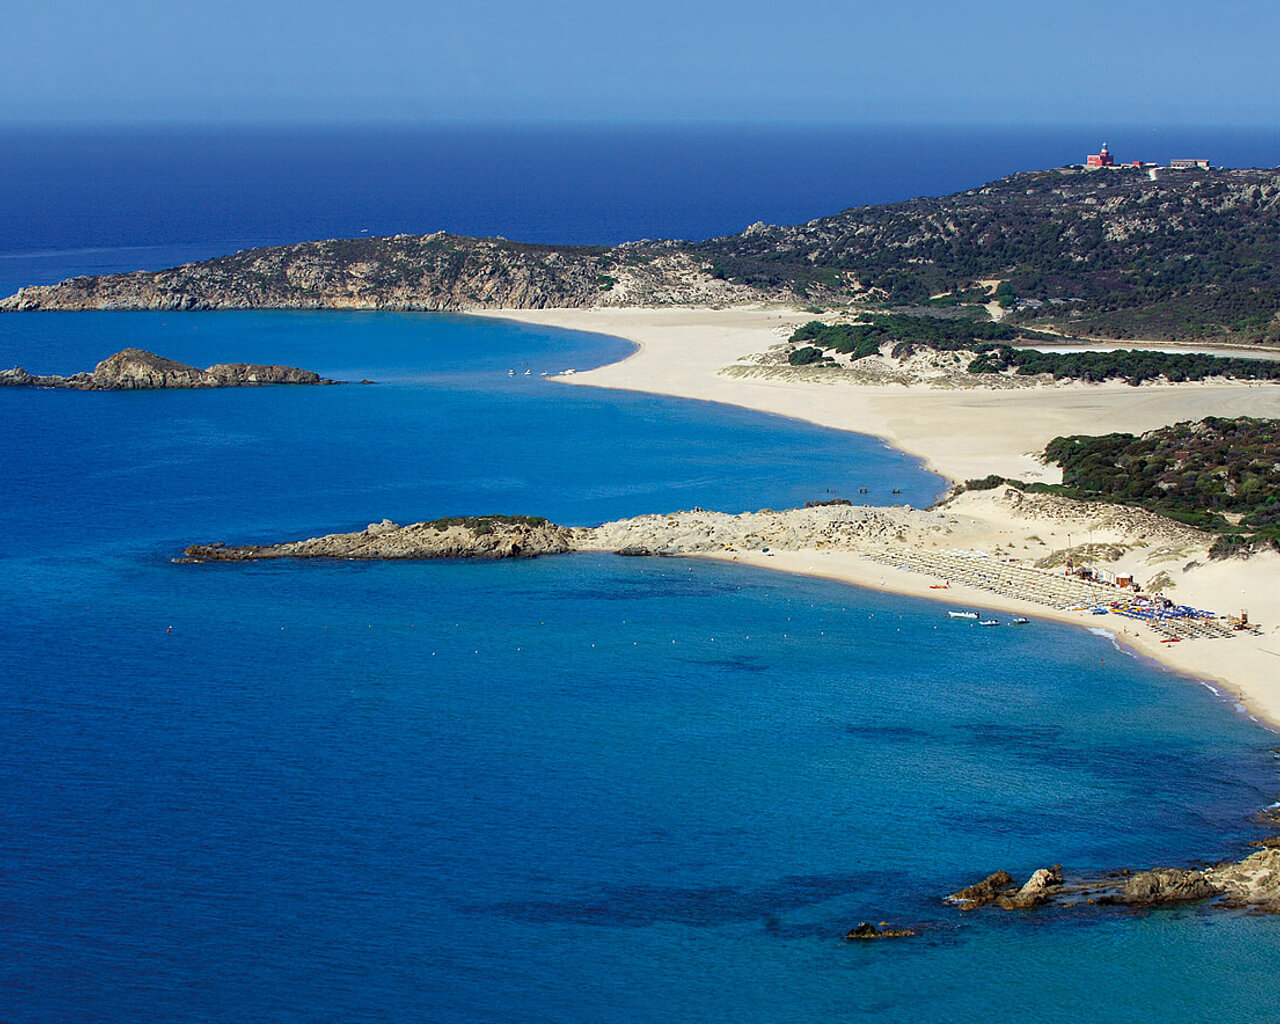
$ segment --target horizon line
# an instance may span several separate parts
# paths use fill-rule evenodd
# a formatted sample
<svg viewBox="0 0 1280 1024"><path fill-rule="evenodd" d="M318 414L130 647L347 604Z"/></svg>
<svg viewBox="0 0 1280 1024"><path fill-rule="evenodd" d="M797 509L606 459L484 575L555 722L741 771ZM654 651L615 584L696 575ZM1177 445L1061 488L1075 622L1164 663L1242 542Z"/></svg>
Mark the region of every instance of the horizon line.
<svg viewBox="0 0 1280 1024"><path fill-rule="evenodd" d="M556 128L741 128L857 128L1006 129L1046 129L1103 132L1118 130L1153 132L1165 131L1226 130L1278 131L1274 121L1189 121L1183 122L1115 119L931 118L901 118L879 117L857 118L816 117L800 118L738 117L637 117L567 116L520 117L486 116L425 116L407 115L356 116L267 115L263 116L64 116L38 117L0 114L0 129L27 128L101 129L136 128L280 128L284 127L331 128Z"/></svg>

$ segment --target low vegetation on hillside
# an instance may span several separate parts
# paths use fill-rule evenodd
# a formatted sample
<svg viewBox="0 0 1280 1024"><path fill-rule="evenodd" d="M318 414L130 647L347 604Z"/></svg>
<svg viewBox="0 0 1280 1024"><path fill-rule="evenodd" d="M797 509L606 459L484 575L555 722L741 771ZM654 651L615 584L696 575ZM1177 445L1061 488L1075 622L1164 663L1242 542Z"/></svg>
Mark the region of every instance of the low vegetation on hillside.
<svg viewBox="0 0 1280 1024"><path fill-rule="evenodd" d="M794 226L754 225L738 234L699 241L642 241L613 247L537 245L443 234L338 240L254 250L169 270L76 279L0 301L0 310L79 309L359 308L429 310L774 302L850 304L887 312L905 307L982 316L989 301L1007 310L1003 325L1117 339L1217 339L1280 344L1280 169L1161 171L1156 181L1133 167L1094 172L1065 168L1019 174L953 195L860 207Z"/></svg>
<svg viewBox="0 0 1280 1024"><path fill-rule="evenodd" d="M1121 432L1099 436L1079 435L1055 438L1045 449L1045 459L1063 467L1063 485L1018 485L1034 491L1049 491L1083 499L1113 501L1142 507L1219 534L1211 553L1219 557L1268 546L1280 549L1280 419L1210 417L1196 422L1182 422L1137 436ZM986 489L1010 481L994 476L966 483L967 489Z"/></svg>
<svg viewBox="0 0 1280 1024"><path fill-rule="evenodd" d="M1135 386L1144 382L1163 379L1172 382L1197 381L1212 377L1251 380L1280 380L1280 362L1263 359L1215 356L1197 353L1173 353L1145 350L1050 352L997 345L983 348L981 354L968 365L971 373L999 373L1011 370L1020 375L1048 374L1059 380L1082 380L1090 382L1122 379Z"/></svg>
<svg viewBox="0 0 1280 1024"><path fill-rule="evenodd" d="M1139 169L1118 168L1100 173L1065 169L1024 173L949 196L858 208L792 227L757 225L740 234L692 245L723 278L749 284L793 287L801 296L859 288L895 306L986 301L978 282L999 281L996 298L1022 326L1050 324L1074 334L1168 340L1217 337L1245 342L1280 341L1280 174L1275 170L1162 171L1156 181Z"/></svg>
<svg viewBox="0 0 1280 1024"><path fill-rule="evenodd" d="M872 315L865 322L825 324L814 320L798 328L791 336L791 342L807 342L817 347L851 355L855 359L878 354L885 343L894 342L893 356L900 358L920 347L942 350L973 349L975 341L1010 341L1028 333L1008 325L987 321L901 314Z"/></svg>
<svg viewBox="0 0 1280 1024"><path fill-rule="evenodd" d="M1022 376L1048 374L1059 380L1083 380L1091 383L1120 378L1135 386L1147 381L1163 379L1173 382L1197 381L1210 377L1256 380L1280 380L1280 362L1260 359L1140 350L1048 352L1032 348L1018 348L1008 343L1014 339L1055 341L1063 340L1003 323L899 314L874 316L858 324L810 322L796 330L789 340L807 345L790 356L793 365L821 362L827 350L849 355L855 360L879 354L886 343L894 344L889 354L898 359L920 350L975 352L967 370L976 374L1015 373Z"/></svg>

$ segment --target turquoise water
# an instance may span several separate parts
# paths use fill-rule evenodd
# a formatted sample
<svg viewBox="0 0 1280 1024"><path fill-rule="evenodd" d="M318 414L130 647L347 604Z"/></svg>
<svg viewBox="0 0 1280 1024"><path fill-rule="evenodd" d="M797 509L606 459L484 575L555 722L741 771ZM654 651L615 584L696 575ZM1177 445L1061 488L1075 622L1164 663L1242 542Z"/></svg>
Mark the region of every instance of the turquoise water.
<svg viewBox="0 0 1280 1024"><path fill-rule="evenodd" d="M524 563L177 565L168 560L190 541L263 539L461 512L529 511L576 523L675 507L774 508L863 486L925 504L941 484L879 443L726 408L550 384L538 373L619 358L624 342L469 318L326 314L85 314L0 317L0 362L69 373L130 342L199 364L231 359L289 362L377 386L179 393L0 392L0 427L8 439L0 550L0 1017L15 1021L670 1021L1266 1020L1280 940L1275 919L1197 911L959 915L938 896L1001 867L1021 876L1056 860L1074 872L1239 855L1261 831L1246 818L1277 795L1276 739L1208 690L1124 655L1102 636L1039 621L1021 630L981 630L947 619L941 606L731 565L583 554ZM895 944L845 945L843 932L866 919L919 926L920 937Z"/></svg>
<svg viewBox="0 0 1280 1024"><path fill-rule="evenodd" d="M539 375L623 358L632 346L617 339L526 327L505 321L426 314L260 313L183 314L99 313L0 316L0 365L23 364L35 372L72 372L130 344L200 365L236 360L293 363L342 380L378 380L376 386L129 394L16 391L6 394L4 429L18 453L7 474L14 499L0 508L0 525L11 547L123 545L170 553L194 539L258 538L360 528L385 516L404 522L456 514L523 512L574 525L697 505L729 511L793 505L868 488L866 499L926 504L944 488L942 481L877 442L720 406L554 384Z"/></svg>

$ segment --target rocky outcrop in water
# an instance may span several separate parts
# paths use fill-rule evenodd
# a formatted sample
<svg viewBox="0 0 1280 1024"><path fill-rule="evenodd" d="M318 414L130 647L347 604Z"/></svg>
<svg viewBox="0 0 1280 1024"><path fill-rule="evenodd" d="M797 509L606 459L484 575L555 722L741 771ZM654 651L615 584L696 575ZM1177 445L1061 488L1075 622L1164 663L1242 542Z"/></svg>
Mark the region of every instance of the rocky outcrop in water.
<svg viewBox="0 0 1280 1024"><path fill-rule="evenodd" d="M238 363L220 364L201 369L136 348L128 348L98 363L92 373L82 372L67 376L51 375L34 375L21 368L0 371L0 386L9 386L95 390L183 389L291 384L313 385L337 383L311 371L288 366Z"/></svg>
<svg viewBox="0 0 1280 1024"><path fill-rule="evenodd" d="M182 561L195 562L222 561L238 562L286 558L321 558L391 560L458 558L502 559L507 558L527 558L567 552L572 549L572 531L537 517L497 516L457 517L400 526L386 519L357 532L331 535L271 545L228 546L219 543L189 546Z"/></svg>
<svg viewBox="0 0 1280 1024"><path fill-rule="evenodd" d="M1047 902L1063 883L1062 869L1058 864L1048 868L1038 869L1016 893L998 896L996 902L1002 909L1011 910L1032 908Z"/></svg>
<svg viewBox="0 0 1280 1024"><path fill-rule="evenodd" d="M1269 846L1237 862L1221 864L1205 870L1204 877L1208 884L1223 895L1229 904L1262 907L1280 912L1280 847Z"/></svg>
<svg viewBox="0 0 1280 1024"><path fill-rule="evenodd" d="M946 902L953 904L964 910L976 909L994 901L1013 884L1013 878L1007 871L1001 870L987 876L982 881L963 888L946 897Z"/></svg>
<svg viewBox="0 0 1280 1024"><path fill-rule="evenodd" d="M1028 909L1050 903L1061 896L1067 905L1109 905L1136 908L1151 908L1187 902L1210 901L1209 906L1250 908L1268 912L1280 912L1280 847L1264 843L1264 848L1236 862L1225 862L1205 869L1155 868L1131 873L1125 872L1103 878L1083 878L1065 884L1060 866L1036 871L1022 888L1014 891L1012 877L1002 870L945 898L946 902L968 911L991 903L1007 910Z"/></svg>
<svg viewBox="0 0 1280 1024"><path fill-rule="evenodd" d="M868 922L861 922L844 935L847 941L863 941L890 938L912 937L917 934L915 930L904 928L891 928L884 922L877 926Z"/></svg>
<svg viewBox="0 0 1280 1024"><path fill-rule="evenodd" d="M1222 891L1209 883L1202 871L1172 868L1157 868L1133 874L1125 883L1115 901L1129 906L1152 906L1171 903L1198 901L1217 895Z"/></svg>

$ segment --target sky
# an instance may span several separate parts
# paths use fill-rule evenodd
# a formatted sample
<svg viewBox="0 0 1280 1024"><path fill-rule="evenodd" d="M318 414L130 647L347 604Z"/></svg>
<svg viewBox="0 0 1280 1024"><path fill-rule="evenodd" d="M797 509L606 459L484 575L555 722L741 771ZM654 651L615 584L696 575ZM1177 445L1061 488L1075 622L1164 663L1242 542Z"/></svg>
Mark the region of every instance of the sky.
<svg viewBox="0 0 1280 1024"><path fill-rule="evenodd" d="M1223 6L1183 0L1081 0L1052 4L1003 0L898 0L641 0L625 4L603 0L366 0L339 4L326 0L43 0L10 6L5 15L5 54L0 63L0 121L187 121L368 120L561 121L565 120L1018 123L1274 124L1280 114L1280 76L1274 50L1280 35L1280 5L1273 0L1238 0Z"/></svg>

